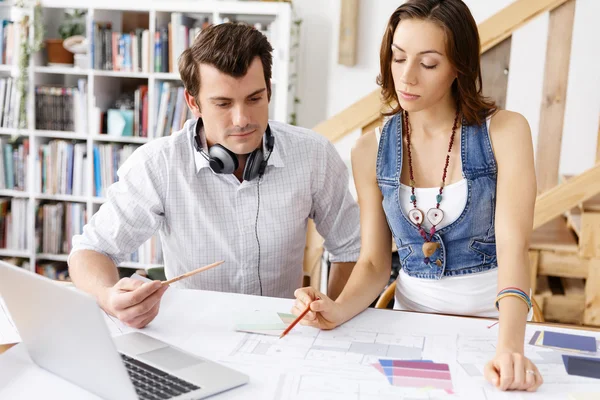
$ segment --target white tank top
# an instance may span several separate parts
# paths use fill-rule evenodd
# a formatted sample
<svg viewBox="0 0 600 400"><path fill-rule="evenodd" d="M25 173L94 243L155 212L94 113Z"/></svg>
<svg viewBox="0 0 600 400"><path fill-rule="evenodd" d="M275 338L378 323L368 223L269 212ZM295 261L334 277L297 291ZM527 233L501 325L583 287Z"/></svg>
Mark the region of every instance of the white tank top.
<svg viewBox="0 0 600 400"><path fill-rule="evenodd" d="M490 271L447 277L437 280L426 279L411 277L401 269L397 280L394 309L436 313L490 317L498 317L498 312L495 307L495 300L497 292L498 267ZM450 225L460 217L466 205L468 194L468 184L465 178L445 187L442 209L445 215L444 220L437 226L438 230ZM439 188L416 188L415 193L419 202L419 208L425 211L435 206ZM405 216L412 207L410 200L411 191L409 186L400 184L399 200ZM378 144L380 140L380 131L378 127L375 132ZM425 220L424 227L431 228L429 222ZM490 122L489 116L486 123L489 132ZM461 144L460 136L456 143Z"/></svg>

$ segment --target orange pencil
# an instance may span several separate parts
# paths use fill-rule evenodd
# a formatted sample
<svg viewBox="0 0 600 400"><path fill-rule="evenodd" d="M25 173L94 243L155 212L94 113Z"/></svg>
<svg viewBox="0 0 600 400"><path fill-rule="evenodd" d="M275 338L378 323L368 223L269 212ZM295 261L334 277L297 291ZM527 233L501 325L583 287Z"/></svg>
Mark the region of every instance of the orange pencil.
<svg viewBox="0 0 600 400"><path fill-rule="evenodd" d="M299 321L303 319L306 314L310 311L310 305L313 303L311 302L301 314L289 325L279 337L280 339L287 335L291 330ZM319 300L318 298L315 300Z"/></svg>
<svg viewBox="0 0 600 400"><path fill-rule="evenodd" d="M214 263L197 269L183 274L166 281L163 281L163 285L168 285L175 282L188 277L215 267L225 262L223 261L219 261Z"/></svg>

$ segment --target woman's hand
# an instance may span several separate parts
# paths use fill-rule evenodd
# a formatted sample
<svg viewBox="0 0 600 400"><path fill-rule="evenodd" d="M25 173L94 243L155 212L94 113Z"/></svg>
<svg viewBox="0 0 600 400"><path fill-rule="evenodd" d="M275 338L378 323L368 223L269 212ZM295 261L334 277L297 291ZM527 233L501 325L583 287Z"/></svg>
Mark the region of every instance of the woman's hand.
<svg viewBox="0 0 600 400"><path fill-rule="evenodd" d="M496 387L503 391L510 390L536 391L539 386L543 383L543 379L535 364L523 355L522 353L509 351L498 351L494 359L487 363L484 370L485 378Z"/></svg>
<svg viewBox="0 0 600 400"><path fill-rule="evenodd" d="M300 322L301 324L315 327L326 330L332 329L344 322L342 307L337 303L332 300L325 295L317 291L310 287L297 289L294 294L296 298L295 304L292 308L291 313L298 317L306 308L310 303L310 310Z"/></svg>

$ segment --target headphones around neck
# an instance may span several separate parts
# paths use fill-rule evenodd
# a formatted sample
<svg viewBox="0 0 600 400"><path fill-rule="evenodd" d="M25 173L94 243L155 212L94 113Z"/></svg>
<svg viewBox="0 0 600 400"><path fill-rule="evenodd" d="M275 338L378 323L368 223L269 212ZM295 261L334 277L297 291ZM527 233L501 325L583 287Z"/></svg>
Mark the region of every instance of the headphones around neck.
<svg viewBox="0 0 600 400"><path fill-rule="evenodd" d="M195 132L195 149L207 160L212 171L218 174L231 174L235 172L239 166L239 161L237 155L225 147L220 144L215 144L208 149L208 154L204 151L199 132L203 125L202 120L199 118L196 125ZM266 158L261 146L248 155L242 177L243 180L250 181L258 177L262 177L265 171L269 159L274 147L274 138L268 124L264 137L267 153Z"/></svg>

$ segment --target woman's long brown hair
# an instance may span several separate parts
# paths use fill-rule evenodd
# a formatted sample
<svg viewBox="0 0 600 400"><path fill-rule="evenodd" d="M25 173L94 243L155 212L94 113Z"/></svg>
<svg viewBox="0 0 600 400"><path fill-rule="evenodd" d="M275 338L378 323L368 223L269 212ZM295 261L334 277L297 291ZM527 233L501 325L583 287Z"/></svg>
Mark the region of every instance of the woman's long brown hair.
<svg viewBox="0 0 600 400"><path fill-rule="evenodd" d="M391 71L392 53L391 47L395 30L401 20L414 18L434 22L444 30L446 37L446 53L449 60L457 72L457 79L453 82L451 90L463 117L468 125L481 124L486 117L494 113L498 109L493 101L484 97L482 93L482 81L480 65L480 41L476 23L467 6L460 0L409 0L396 9L390 18L382 41L380 53L380 74L377 79L377 83L381 88L382 96L384 101L391 111L383 114L387 116L395 114L402 110L400 106Z"/></svg>

